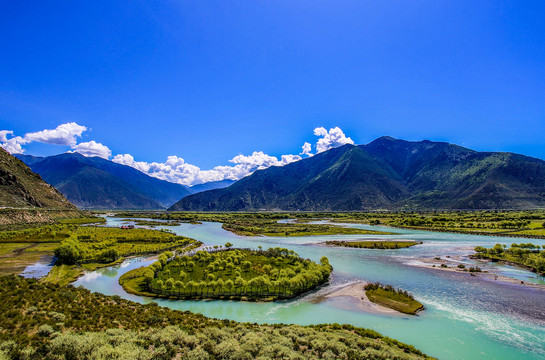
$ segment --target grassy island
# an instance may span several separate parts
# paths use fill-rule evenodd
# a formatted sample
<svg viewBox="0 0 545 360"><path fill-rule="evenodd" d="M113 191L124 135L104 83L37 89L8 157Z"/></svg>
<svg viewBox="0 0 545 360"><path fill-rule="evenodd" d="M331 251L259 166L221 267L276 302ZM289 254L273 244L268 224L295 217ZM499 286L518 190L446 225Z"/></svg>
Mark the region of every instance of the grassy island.
<svg viewBox="0 0 545 360"><path fill-rule="evenodd" d="M387 241L326 241L326 244L332 246L348 247L355 248L378 249L398 249L410 247L422 243L411 241L391 241L385 240Z"/></svg>
<svg viewBox="0 0 545 360"><path fill-rule="evenodd" d="M295 220L300 219L302 214L306 220L312 220L315 218L308 218L305 214L291 213L275 213L271 212L253 213L198 213L194 212L150 213L134 213L119 213L117 217L138 218L148 218L175 221L182 221L196 223L202 221L221 222L224 229L243 236L303 236L326 235L351 234L362 234L385 235L392 233L378 231L352 228L329 224L311 224L307 221L303 222L279 222L280 220L289 219Z"/></svg>
<svg viewBox="0 0 545 360"><path fill-rule="evenodd" d="M224 320L211 319L201 315L160 307L155 303L144 305L114 296L110 297L79 288L55 285L11 275L0 277L0 293L2 297L0 304L0 359L89 359L93 358L158 360L177 359L277 359L282 358L297 359L320 358L377 359L389 359L412 360L429 358L413 347L383 336L372 330L337 324L308 326L288 325L261 325Z"/></svg>
<svg viewBox="0 0 545 360"><path fill-rule="evenodd" d="M519 244L513 243L509 248L501 244L497 244L492 248L488 249L480 246L475 247L476 254L472 257L482 259L486 259L494 261L501 261L506 263L531 269L531 270L540 274L545 275L545 248L531 243L523 243Z"/></svg>
<svg viewBox="0 0 545 360"><path fill-rule="evenodd" d="M396 289L390 285L385 285L378 283L369 283L364 286L366 294L370 301L406 314L414 315L419 311L423 310L424 306L420 302L416 301L412 295L406 291L400 289Z"/></svg>
<svg viewBox="0 0 545 360"><path fill-rule="evenodd" d="M254 300L269 300L293 298L326 282L332 270L327 258L323 256L319 264L301 258L291 250L279 248L272 248L265 251L230 249L214 252L198 251L191 256L175 256L171 253L165 253L151 266L134 270L123 275L119 281L128 292L146 295L181 298L212 298Z"/></svg>

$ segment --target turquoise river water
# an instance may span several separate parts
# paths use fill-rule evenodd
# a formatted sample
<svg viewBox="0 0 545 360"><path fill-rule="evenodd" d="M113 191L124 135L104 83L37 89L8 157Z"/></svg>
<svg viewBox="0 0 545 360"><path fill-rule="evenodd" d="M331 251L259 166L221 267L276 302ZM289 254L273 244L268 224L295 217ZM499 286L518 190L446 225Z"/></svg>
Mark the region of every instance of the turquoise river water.
<svg viewBox="0 0 545 360"><path fill-rule="evenodd" d="M545 359L545 291L514 283L502 282L462 273L444 271L422 267L419 259L450 255L467 264L477 264L465 257L476 245L491 246L497 243L530 242L545 245L543 240L492 237L395 229L377 226L349 225L355 227L393 232L397 235L367 236L355 235L297 237L240 237L222 229L220 223L204 223L200 225L183 224L176 227L167 227L176 233L202 241L206 245L233 243L235 247L284 247L292 249L302 257L318 261L323 256L327 256L335 270L328 285L306 296L285 302L181 301L148 298L127 294L118 284L119 276L132 269L149 264L152 260L141 258L127 260L119 266L87 273L73 284L108 295L118 295L127 299L143 303L154 301L160 305L179 310L188 310L211 317L245 322L310 324L327 323L345 323L375 330L385 335L413 345L428 354L441 359ZM408 290L425 306L426 310L415 316L374 314L361 311L354 299L341 297L324 299L321 295L359 280L378 281ZM418 240L424 244L397 250L376 250L326 247L320 244L327 240L338 239L349 240L359 238L385 238ZM544 280L531 272L508 266L477 263L495 273L530 282L545 284ZM107 226L120 226L121 220L107 217Z"/></svg>

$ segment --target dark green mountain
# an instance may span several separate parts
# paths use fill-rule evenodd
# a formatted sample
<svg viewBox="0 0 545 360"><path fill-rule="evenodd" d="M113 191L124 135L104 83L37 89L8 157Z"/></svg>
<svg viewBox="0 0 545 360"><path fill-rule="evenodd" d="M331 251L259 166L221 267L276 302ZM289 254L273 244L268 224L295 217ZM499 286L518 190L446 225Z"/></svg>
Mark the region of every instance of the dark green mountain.
<svg viewBox="0 0 545 360"><path fill-rule="evenodd" d="M106 209L159 209L167 207L190 193L184 186L151 177L131 167L119 164L97 157L88 157L75 153L67 153L43 158L41 161L35 161L36 157L21 156L22 161L28 161L32 170L40 174L45 181L54 186L72 202L81 208Z"/></svg>
<svg viewBox="0 0 545 360"><path fill-rule="evenodd" d="M478 152L448 143L427 141L413 142L382 137L367 145L356 146L346 145L282 167L273 167L258 171L226 188L208 191L189 196L172 206L169 210L204 210L208 211L225 210L313 210L317 211L397 209L509 209L545 207L545 161L511 153Z"/></svg>
<svg viewBox="0 0 545 360"><path fill-rule="evenodd" d="M31 171L31 169L21 161L0 148L0 207L13 208L38 209L71 210L78 210L67 199L52 186L43 181L40 176Z"/></svg>

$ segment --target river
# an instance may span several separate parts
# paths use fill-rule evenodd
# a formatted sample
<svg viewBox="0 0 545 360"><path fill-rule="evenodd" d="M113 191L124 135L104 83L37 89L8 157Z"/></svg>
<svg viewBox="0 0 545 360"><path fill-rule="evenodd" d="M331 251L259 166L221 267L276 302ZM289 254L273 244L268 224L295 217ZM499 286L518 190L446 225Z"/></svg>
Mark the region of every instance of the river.
<svg viewBox="0 0 545 360"><path fill-rule="evenodd" d="M160 305L179 310L186 310L212 317L246 322L310 324L327 323L345 323L375 330L385 335L413 345L424 352L440 359L545 359L545 291L516 284L501 282L467 274L444 271L417 266L420 259L447 255L464 257L463 262L469 265L478 264L465 258L478 245L489 247L497 243L530 242L545 245L545 240L506 238L397 229L379 226L349 225L353 227L393 232L397 235L353 235L294 237L241 237L222 229L220 223L206 222L200 225L184 224L174 227L166 227L176 233L202 241L206 245L222 245L229 241L236 247L285 247L293 250L303 257L317 261L326 255L334 269L329 285L296 300L282 302L188 301L153 299L127 294L118 284L119 276L132 269L149 264L151 260L143 258L129 259L117 267L107 268L86 274L73 284L108 295L118 295L127 299L143 303L154 301ZM402 288L412 293L427 309L416 316L374 314L361 311L353 298L331 298L324 301L321 295L358 280L376 281ZM360 238L384 238L417 240L424 244L397 250L336 248L320 245L327 240L348 240ZM545 284L544 279L528 271L498 264L489 267L493 272L526 281ZM122 222L116 218L107 218L107 226L120 226Z"/></svg>

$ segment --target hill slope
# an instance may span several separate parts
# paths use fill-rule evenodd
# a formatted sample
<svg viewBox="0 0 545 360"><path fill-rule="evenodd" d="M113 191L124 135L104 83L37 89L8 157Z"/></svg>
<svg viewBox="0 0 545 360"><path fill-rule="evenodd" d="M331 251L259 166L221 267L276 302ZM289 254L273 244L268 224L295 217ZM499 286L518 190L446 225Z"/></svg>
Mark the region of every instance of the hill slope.
<svg viewBox="0 0 545 360"><path fill-rule="evenodd" d="M67 153L44 158L40 161L33 161L37 158L32 158L31 169L42 176L44 180L58 188L68 199L81 208L108 209L159 209L169 206L190 193L184 186L151 177L131 167L119 164L97 157L88 157L75 153ZM24 160L29 160L25 157L20 157Z"/></svg>
<svg viewBox="0 0 545 360"><path fill-rule="evenodd" d="M40 176L31 171L32 170L21 161L0 148L0 206L12 208L41 208L75 210L75 206L72 204L52 186L43 181Z"/></svg>
<svg viewBox="0 0 545 360"><path fill-rule="evenodd" d="M244 210L308 210L323 211L389 209L484 209L507 208L532 208L545 206L545 161L511 153L478 152L448 143L427 141L413 142L382 137L367 145L356 146L346 145L282 167L274 167L256 172L227 188L203 192L183 198L169 210L203 210L207 211Z"/></svg>

